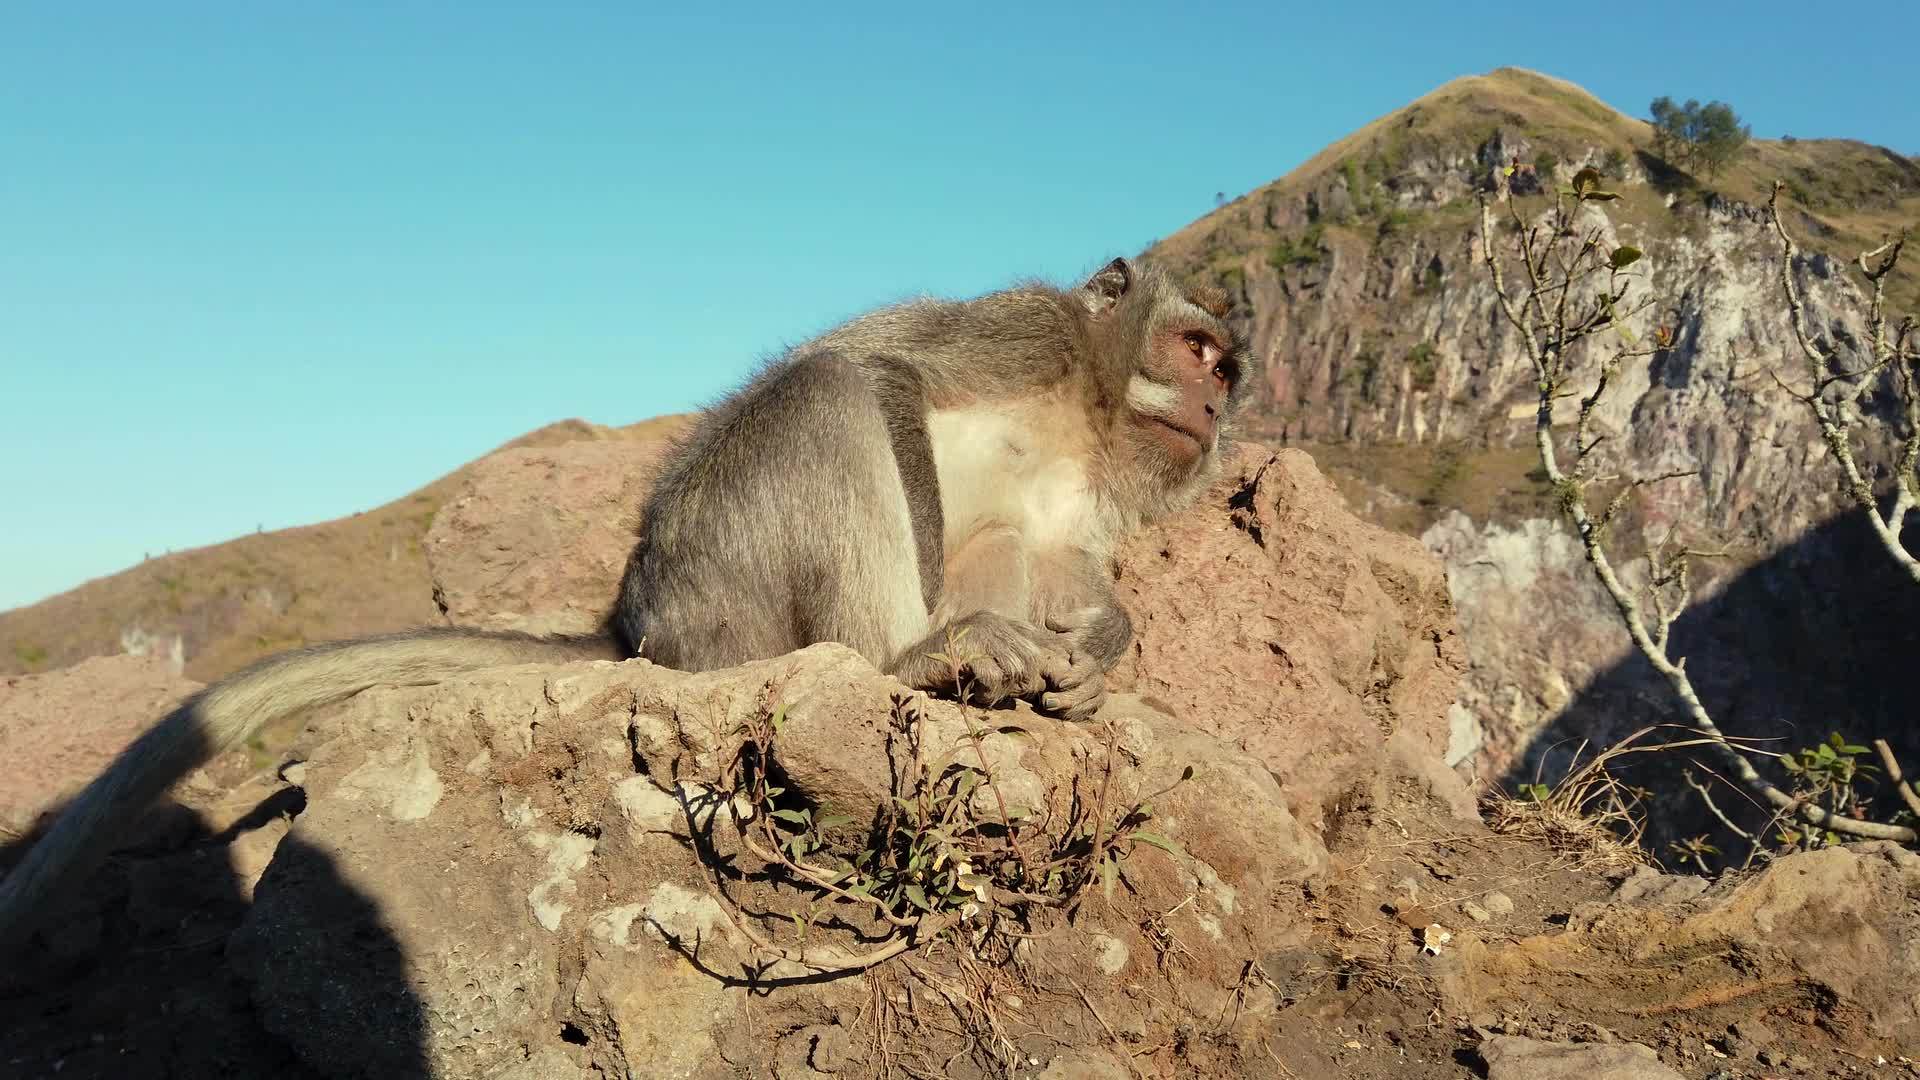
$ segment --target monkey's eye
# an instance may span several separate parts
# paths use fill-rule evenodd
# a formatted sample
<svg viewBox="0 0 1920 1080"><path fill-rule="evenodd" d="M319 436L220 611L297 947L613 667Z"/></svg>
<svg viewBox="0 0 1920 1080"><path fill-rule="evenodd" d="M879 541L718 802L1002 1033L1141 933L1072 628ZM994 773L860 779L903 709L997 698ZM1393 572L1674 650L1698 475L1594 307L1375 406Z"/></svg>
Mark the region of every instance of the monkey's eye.
<svg viewBox="0 0 1920 1080"><path fill-rule="evenodd" d="M1206 339L1200 334L1190 332L1183 336L1184 343L1196 358L1204 358Z"/></svg>
<svg viewBox="0 0 1920 1080"><path fill-rule="evenodd" d="M1224 385L1230 381L1230 376L1224 364L1214 366L1212 373L1213 377L1219 382Z"/></svg>

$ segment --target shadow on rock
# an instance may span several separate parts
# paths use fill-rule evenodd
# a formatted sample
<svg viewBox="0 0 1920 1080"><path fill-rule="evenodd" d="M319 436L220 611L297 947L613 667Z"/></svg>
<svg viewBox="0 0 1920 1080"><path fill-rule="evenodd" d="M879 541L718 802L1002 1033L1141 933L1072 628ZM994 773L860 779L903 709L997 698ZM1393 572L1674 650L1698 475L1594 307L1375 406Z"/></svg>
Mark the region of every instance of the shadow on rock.
<svg viewBox="0 0 1920 1080"><path fill-rule="evenodd" d="M1920 649L1920 587L1892 564L1859 512L1840 515L1709 592L1706 588L1674 626L1672 655L1686 658L1686 668L1710 714L1726 734L1778 754L1818 744L1837 731L1857 745L1885 737L1910 770L1920 765L1920 731L1912 721L1911 678ZM1583 739L1589 743L1580 760L1651 723L1686 723L1670 687L1636 651L1589 682L1551 725L1536 735L1501 781L1508 787L1541 779L1551 784L1565 776ZM1612 773L1622 781L1651 790L1646 847L1663 857L1668 843L1704 833L1738 864L1746 843L1718 823L1682 779L1686 767L1711 790L1716 805L1744 829L1759 828L1769 816L1741 789L1707 774L1726 772L1703 747L1676 752L1617 757ZM1898 796L1867 781L1861 784L1881 819L1898 809ZM1792 778L1773 761L1754 759L1764 776L1786 789ZM1666 729L1641 742L1687 740L1692 730Z"/></svg>
<svg viewBox="0 0 1920 1080"><path fill-rule="evenodd" d="M288 833L289 818L305 809L302 789L281 784L264 796L202 809L167 801L145 817L140 838L93 873L78 895L0 974L0 1035L6 1076L150 1078L193 1076L346 1076L417 1077L429 1075L420 1039L420 1006L401 974L397 943L383 930L376 905L342 876L330 858ZM307 954L340 958L320 971L285 972L255 961L254 943L264 934L304 934L323 946ZM30 839L0 851L0 868L16 864ZM274 921L256 919L255 899L273 898ZM317 991L329 996L322 1021L306 1008Z"/></svg>

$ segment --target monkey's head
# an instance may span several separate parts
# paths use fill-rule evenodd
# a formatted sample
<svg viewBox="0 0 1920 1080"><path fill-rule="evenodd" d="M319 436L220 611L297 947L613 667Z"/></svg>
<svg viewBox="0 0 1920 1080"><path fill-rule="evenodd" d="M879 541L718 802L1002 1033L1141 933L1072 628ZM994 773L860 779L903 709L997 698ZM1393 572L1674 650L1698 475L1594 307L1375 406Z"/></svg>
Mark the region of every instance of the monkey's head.
<svg viewBox="0 0 1920 1080"><path fill-rule="evenodd" d="M1133 492L1147 517L1185 506L1215 476L1235 418L1249 393L1246 342L1226 318L1230 311L1226 294L1216 289L1183 289L1162 271L1115 258L1076 290L1087 312L1095 353L1100 359L1102 389L1124 401L1124 406L1110 411L1118 420L1109 438L1109 453L1122 457L1119 472L1145 478L1144 489Z"/></svg>

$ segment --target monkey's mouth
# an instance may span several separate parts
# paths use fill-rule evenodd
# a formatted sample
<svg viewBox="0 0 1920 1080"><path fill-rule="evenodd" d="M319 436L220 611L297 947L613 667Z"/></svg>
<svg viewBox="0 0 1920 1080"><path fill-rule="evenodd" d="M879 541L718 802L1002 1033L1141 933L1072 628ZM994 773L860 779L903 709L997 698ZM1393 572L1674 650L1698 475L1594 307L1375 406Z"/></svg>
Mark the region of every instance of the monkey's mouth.
<svg viewBox="0 0 1920 1080"><path fill-rule="evenodd" d="M1167 431L1177 434L1181 441L1192 443L1192 452L1196 454L1204 452L1211 441L1210 437L1172 420L1160 417L1149 417L1151 423Z"/></svg>

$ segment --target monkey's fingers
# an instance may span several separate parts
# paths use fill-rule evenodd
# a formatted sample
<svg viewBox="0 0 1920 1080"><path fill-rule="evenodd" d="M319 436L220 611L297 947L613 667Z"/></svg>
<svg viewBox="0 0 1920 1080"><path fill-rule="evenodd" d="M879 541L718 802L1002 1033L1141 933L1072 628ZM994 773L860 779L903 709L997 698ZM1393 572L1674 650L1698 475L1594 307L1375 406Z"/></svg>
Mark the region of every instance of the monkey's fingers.
<svg viewBox="0 0 1920 1080"><path fill-rule="evenodd" d="M1042 694L1036 704L1041 712L1075 722L1082 721L1092 716L1105 702L1107 695L1103 676L1096 672L1094 677L1069 689Z"/></svg>
<svg viewBox="0 0 1920 1080"><path fill-rule="evenodd" d="M1044 620L1048 629L1066 638L1070 642L1074 663L1088 661L1105 668L1110 667L1125 651L1132 635L1131 621L1122 608L1111 604L1095 604L1057 615L1050 615Z"/></svg>

